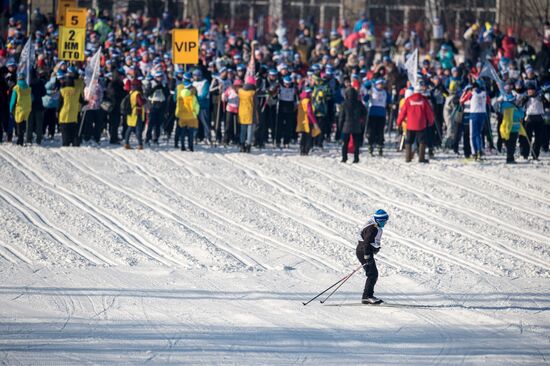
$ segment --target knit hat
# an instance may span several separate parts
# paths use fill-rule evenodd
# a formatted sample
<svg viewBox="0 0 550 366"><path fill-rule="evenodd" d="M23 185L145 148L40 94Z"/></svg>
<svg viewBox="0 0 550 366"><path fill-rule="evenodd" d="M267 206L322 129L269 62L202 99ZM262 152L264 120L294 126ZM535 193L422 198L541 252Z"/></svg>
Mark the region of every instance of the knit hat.
<svg viewBox="0 0 550 366"><path fill-rule="evenodd" d="M376 223L381 227L383 227L385 223L385 222L389 220L389 216L386 211L382 210L383 209L378 209L373 215L373 217Z"/></svg>

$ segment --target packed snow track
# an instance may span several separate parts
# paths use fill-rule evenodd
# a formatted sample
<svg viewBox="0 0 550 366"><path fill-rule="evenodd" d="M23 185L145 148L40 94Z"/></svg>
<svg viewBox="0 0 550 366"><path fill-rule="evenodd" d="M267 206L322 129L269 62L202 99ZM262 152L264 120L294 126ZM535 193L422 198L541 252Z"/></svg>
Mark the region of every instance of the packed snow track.
<svg viewBox="0 0 550 366"><path fill-rule="evenodd" d="M295 150L238 153L233 149L199 147L194 154L168 149L125 151L120 148L80 148L20 147L1 145L0 150L0 211L0 365L234 364L265 365L311 364L474 365L550 365L550 161L546 157L540 162L505 166L501 157L490 157L484 164L466 164L444 156L428 165L407 164L390 152L385 158L365 158L357 165L339 163L336 148L301 158ZM359 306L365 274L354 275L324 306L317 301L301 305L356 267L355 249L357 233L369 214L381 207L391 214L377 259L380 273L376 292L389 306Z"/></svg>

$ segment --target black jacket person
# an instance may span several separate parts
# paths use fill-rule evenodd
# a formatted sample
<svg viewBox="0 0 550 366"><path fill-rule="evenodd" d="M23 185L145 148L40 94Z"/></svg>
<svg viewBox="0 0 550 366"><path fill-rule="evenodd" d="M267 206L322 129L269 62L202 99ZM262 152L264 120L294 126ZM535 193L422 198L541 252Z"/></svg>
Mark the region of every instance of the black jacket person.
<svg viewBox="0 0 550 366"><path fill-rule="evenodd" d="M362 298L362 302L368 304L374 304L382 302L382 301L374 296L374 287L378 278L378 272L374 256L380 249L381 239L383 232L383 228L390 216L383 210L377 210L367 221L365 227L361 230L356 252L357 257L365 270L367 278Z"/></svg>

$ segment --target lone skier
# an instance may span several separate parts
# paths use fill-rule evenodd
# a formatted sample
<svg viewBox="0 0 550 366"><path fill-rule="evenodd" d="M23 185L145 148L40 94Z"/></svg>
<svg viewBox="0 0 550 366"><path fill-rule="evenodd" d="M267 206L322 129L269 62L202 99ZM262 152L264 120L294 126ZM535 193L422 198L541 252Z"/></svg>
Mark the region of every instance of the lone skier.
<svg viewBox="0 0 550 366"><path fill-rule="evenodd" d="M363 266L367 277L362 298L362 304L381 304L383 301L374 296L374 287L378 278L378 272L374 256L380 249L381 238L383 233L383 228L390 217L384 210L379 209L368 219L366 224L359 234L359 239L356 251L357 258Z"/></svg>

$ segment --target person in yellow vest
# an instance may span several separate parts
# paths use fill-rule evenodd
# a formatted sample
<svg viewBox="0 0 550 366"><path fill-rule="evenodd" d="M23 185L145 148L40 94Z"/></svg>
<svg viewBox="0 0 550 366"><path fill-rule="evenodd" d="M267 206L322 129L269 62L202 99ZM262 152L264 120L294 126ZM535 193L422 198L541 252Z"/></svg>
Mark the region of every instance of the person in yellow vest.
<svg viewBox="0 0 550 366"><path fill-rule="evenodd" d="M83 102L82 95L75 87L74 80L72 77L68 76L63 80L60 91L59 112L59 127L62 137L62 146L79 146L78 127L78 114L80 110L81 103Z"/></svg>
<svg viewBox="0 0 550 366"><path fill-rule="evenodd" d="M311 88L306 88L300 95L300 101L298 106L297 125L296 132L301 134L300 143L300 155L304 156L309 154L309 152L312 146L312 139L320 135L321 131L318 125L313 111L313 107L311 101Z"/></svg>
<svg viewBox="0 0 550 366"><path fill-rule="evenodd" d="M138 150L142 150L143 148L142 134L145 117L145 104L146 100L143 96L141 82L137 79L132 81L131 86L130 96L131 114L127 116L127 123L128 127L125 134L125 149L131 149L130 143L130 136L132 132L134 132L138 141Z"/></svg>
<svg viewBox="0 0 550 366"><path fill-rule="evenodd" d="M174 145L175 149L179 147L180 135L179 119L178 116L179 108L178 103L179 97L184 88L183 74L184 74L183 70L179 70L175 73L177 78L176 81L177 83L174 94L173 99L175 103L175 112L174 112L176 124L175 126ZM172 128L170 126L170 131ZM167 134L170 136L170 133Z"/></svg>
<svg viewBox="0 0 550 366"><path fill-rule="evenodd" d="M240 136L241 152L250 152L252 142L255 105L254 101L256 90L255 92L254 79L249 77L246 84L238 91L239 101L239 107L238 112L240 128Z"/></svg>
<svg viewBox="0 0 550 366"><path fill-rule="evenodd" d="M75 66L72 65L67 68L68 76L73 78L74 82L74 87L77 93L79 93L79 100L83 100L83 104L87 102L84 101L84 94L85 84L83 79L79 77L81 73L80 73L79 69ZM78 132L79 144L81 140L80 135L80 129L81 131L80 125L85 122L82 120L83 114L80 109L78 115L79 134Z"/></svg>
<svg viewBox="0 0 550 366"><path fill-rule="evenodd" d="M17 144L22 146L24 142L24 138L29 116L31 112L32 104L32 100L31 89L25 81L26 75L25 73L20 73L17 78L17 84L14 86L10 102L10 112L13 114L16 125Z"/></svg>
<svg viewBox="0 0 550 366"><path fill-rule="evenodd" d="M178 119L178 125L180 129L179 137L181 141L181 151L185 151L185 137L188 137L188 143L189 151L194 151L194 145L193 145L195 133L199 126L198 123L198 116L200 111L200 107L197 96L193 93L191 89L193 86L192 82L185 80L183 85L185 86L177 96L176 112L176 116Z"/></svg>

